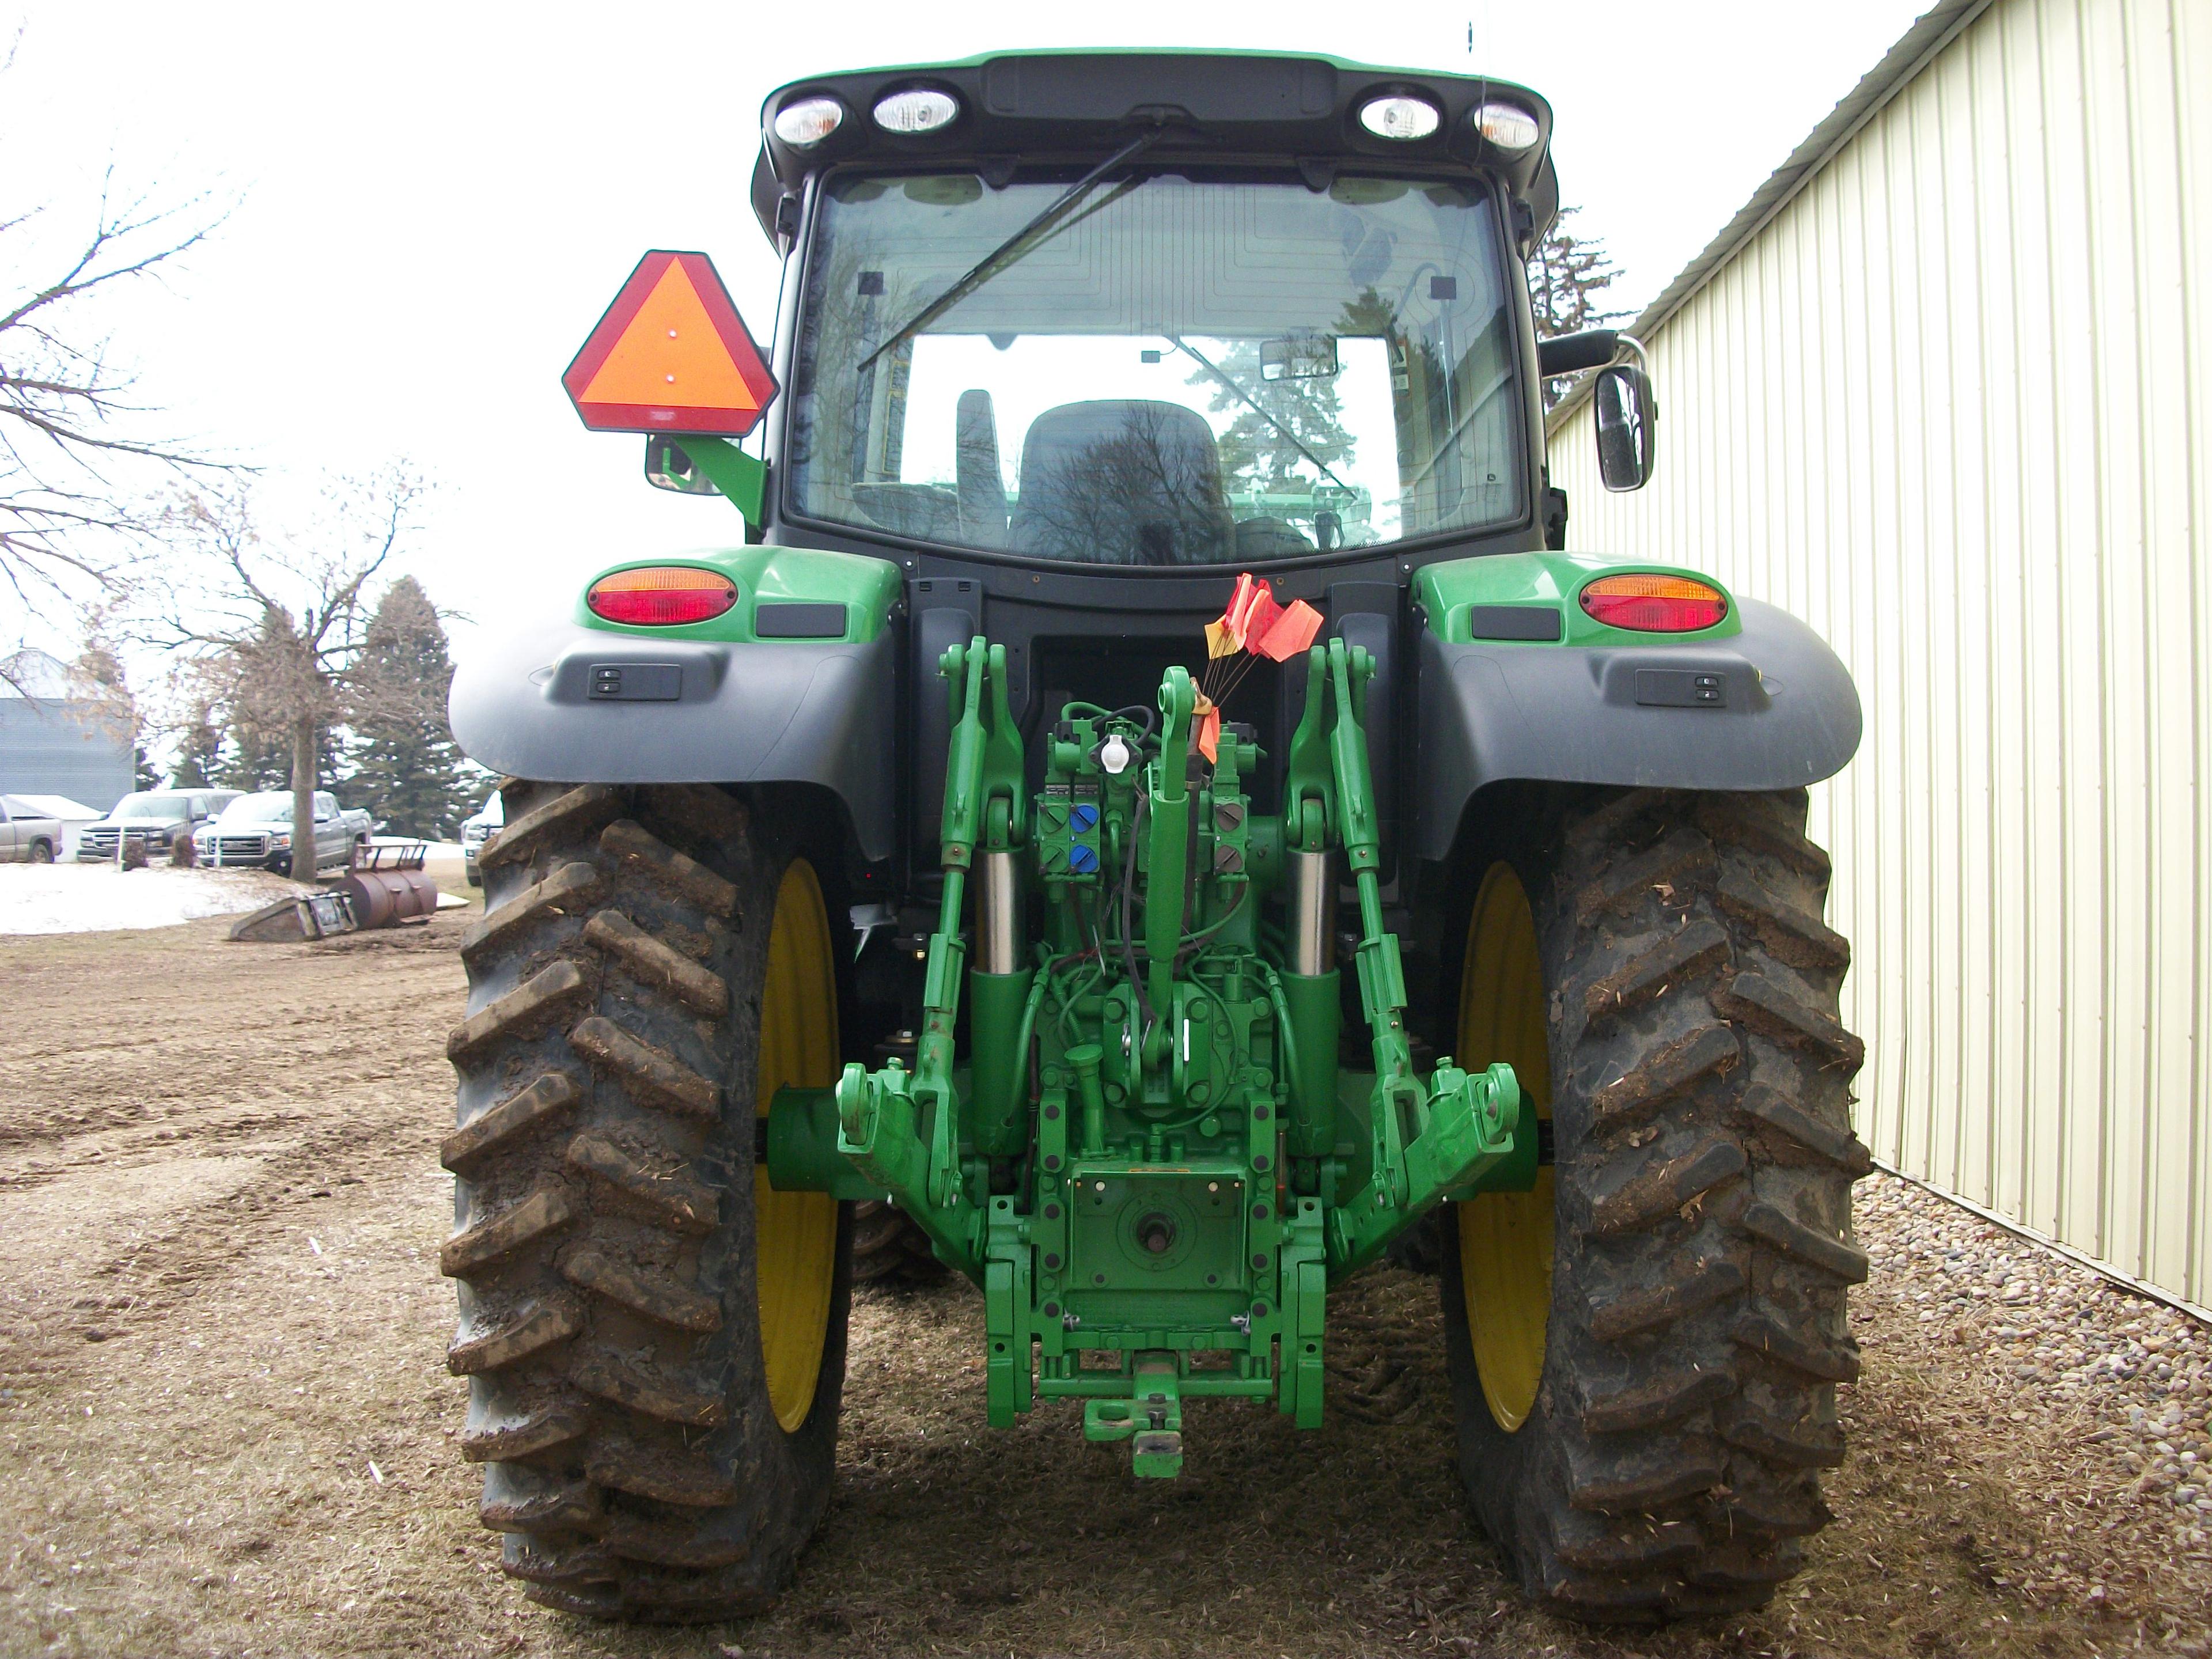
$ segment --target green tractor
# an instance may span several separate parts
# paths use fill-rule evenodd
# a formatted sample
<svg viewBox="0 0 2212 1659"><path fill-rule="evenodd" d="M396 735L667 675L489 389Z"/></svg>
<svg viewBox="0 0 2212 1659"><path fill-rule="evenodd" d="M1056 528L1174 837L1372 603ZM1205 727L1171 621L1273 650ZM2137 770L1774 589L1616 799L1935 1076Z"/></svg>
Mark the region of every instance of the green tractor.
<svg viewBox="0 0 2212 1659"><path fill-rule="evenodd" d="M1588 1620L1667 1620L1764 1602L1826 1520L1818 1472L1842 1456L1833 1391L1859 1370L1844 1304L1867 1261L1850 1242L1850 1184L1869 1167L1848 1116L1861 1046L1838 1018L1848 945L1821 921L1830 863L1805 835L1806 787L1847 763L1861 727L1849 677L1803 624L1696 573L1571 554L1542 449L1545 380L1594 373L1601 476L1616 490L1650 477L1656 407L1634 341L1610 331L1537 342L1523 265L1558 209L1546 103L1518 86L1293 55L1054 52L809 78L769 98L751 200L785 271L770 358L762 359L702 255L650 254L566 378L587 425L644 433L650 481L737 506L724 546L611 566L560 616L495 641L457 677L451 718L466 751L505 775L505 826L482 852L487 913L465 941L471 1012L455 1032L457 1227L442 1254L462 1303L450 1366L471 1380L463 1455L484 1467L482 1517L539 1602L608 1618L718 1619L768 1605L830 1504L857 1212L869 1250L966 1274L983 1292L988 1420L1051 1408L1152 1479L1206 1459L1206 1400L1324 1421L1330 1287L1418 1237L1437 1265L1463 1477L1478 1520L1539 1603Z"/></svg>

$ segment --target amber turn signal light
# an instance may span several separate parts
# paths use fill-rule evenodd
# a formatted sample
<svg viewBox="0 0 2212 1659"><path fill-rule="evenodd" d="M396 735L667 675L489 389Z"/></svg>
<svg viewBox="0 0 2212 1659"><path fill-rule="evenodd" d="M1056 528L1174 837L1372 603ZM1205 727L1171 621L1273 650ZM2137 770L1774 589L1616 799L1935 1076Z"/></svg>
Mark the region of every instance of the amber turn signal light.
<svg viewBox="0 0 2212 1659"><path fill-rule="evenodd" d="M1580 604L1586 613L1601 623L1624 629L1659 632L1688 632L1710 628L1725 619L1729 602L1721 592L1709 584L1688 577L1650 574L1604 576L1588 583L1581 591Z"/></svg>
<svg viewBox="0 0 2212 1659"><path fill-rule="evenodd" d="M692 567L641 567L612 573L598 580L586 592L586 606L594 615L611 622L641 626L670 626L697 623L720 617L733 606L738 595L736 583L719 572Z"/></svg>

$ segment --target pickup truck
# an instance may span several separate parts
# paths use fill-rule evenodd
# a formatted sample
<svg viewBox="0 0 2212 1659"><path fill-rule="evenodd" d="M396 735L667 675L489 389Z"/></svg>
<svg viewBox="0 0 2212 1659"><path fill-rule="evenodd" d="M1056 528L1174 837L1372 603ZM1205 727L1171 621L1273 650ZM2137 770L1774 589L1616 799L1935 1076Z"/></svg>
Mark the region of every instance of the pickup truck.
<svg viewBox="0 0 2212 1659"><path fill-rule="evenodd" d="M0 796L0 860L52 864L64 840L59 820L40 814L28 805L12 797Z"/></svg>
<svg viewBox="0 0 2212 1659"><path fill-rule="evenodd" d="M482 878L478 866L478 858L483 847L489 836L503 826L503 797L495 790L489 794L482 808L462 822L461 836L465 879L471 886L481 886Z"/></svg>
<svg viewBox="0 0 2212 1659"><path fill-rule="evenodd" d="M135 792L124 797L108 814L81 830L75 856L81 861L112 860L117 856L118 837L126 835L143 842L149 854L165 852L178 837L191 835L239 797L240 791L223 789L188 789Z"/></svg>
<svg viewBox="0 0 2212 1659"><path fill-rule="evenodd" d="M276 791L241 795L195 833L199 863L217 867L257 866L288 875L295 873L292 791ZM367 812L340 811L331 793L317 790L313 795L316 845L313 868L300 872L304 879L324 867L349 862L354 845L368 843L374 828Z"/></svg>

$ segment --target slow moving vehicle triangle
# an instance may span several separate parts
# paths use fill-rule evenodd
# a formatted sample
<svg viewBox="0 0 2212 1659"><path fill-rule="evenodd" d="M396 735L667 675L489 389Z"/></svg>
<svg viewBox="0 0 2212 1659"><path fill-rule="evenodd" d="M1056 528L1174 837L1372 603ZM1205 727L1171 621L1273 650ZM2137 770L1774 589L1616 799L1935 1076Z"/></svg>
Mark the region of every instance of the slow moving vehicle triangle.
<svg viewBox="0 0 2212 1659"><path fill-rule="evenodd" d="M750 432L777 389L772 374L705 254L656 251L646 254L563 376L563 385L586 425L594 429L741 436Z"/></svg>

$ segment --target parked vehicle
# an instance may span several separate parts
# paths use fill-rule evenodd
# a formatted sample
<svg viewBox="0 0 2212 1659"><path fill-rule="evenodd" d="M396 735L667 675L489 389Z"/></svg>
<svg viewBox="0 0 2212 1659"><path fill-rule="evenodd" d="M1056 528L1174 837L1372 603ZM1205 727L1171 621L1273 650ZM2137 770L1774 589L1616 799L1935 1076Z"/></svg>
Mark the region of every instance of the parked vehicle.
<svg viewBox="0 0 2212 1659"><path fill-rule="evenodd" d="M466 880L472 887L483 884L478 866L479 853L489 836L503 825L503 797L495 789L479 811L464 821L461 830L461 842Z"/></svg>
<svg viewBox="0 0 2212 1659"><path fill-rule="evenodd" d="M293 794L289 790L240 795L196 833L195 841L201 863L219 867L258 866L286 874L295 873L292 841ZM366 811L341 811L331 793L318 790L313 796L316 841L313 871L348 862L354 845L368 843L374 825Z"/></svg>
<svg viewBox="0 0 2212 1659"><path fill-rule="evenodd" d="M472 759L507 775L512 821L480 855L488 913L465 950L469 1014L455 1030L457 1222L441 1262L465 1287L449 1365L471 1389L458 1449L485 1470L481 1515L533 1600L593 1616L705 1620L765 1606L832 1501L855 1204L890 1199L933 1255L981 1287L972 1371L994 1429L1052 1407L1165 1478L1237 1398L1316 1429L1337 1389L1330 1290L1421 1226L1441 1243L1439 1341L1470 1505L1534 1601L1565 1616L1653 1621L1765 1603L1829 1517L1818 1474L1844 1456L1835 1391L1860 1374L1845 1300L1869 1260L1850 1240L1850 1182L1869 1169L1848 1103L1863 1050L1838 1017L1849 945L1821 921L1831 865L1807 836L1807 789L1850 760L1862 712L1844 665L1807 625L1698 571L1566 551L1567 501L1544 471L1543 382L1593 373L1601 480L1631 491L1651 475L1656 404L1635 341L1607 329L1538 343L1524 266L1559 211L1547 104L1499 81L1265 54L1039 53L805 79L771 95L750 201L790 282L771 373L702 254L650 252L564 377L586 424L646 434L648 481L736 506L720 550L611 562L557 618L493 632L456 672L451 726ZM1214 1548L1168 1504L1143 1548ZM1212 1482L1266 1478L1198 1443ZM1040 1528L1080 1519L1080 1498L1039 1499Z"/></svg>
<svg viewBox="0 0 2212 1659"><path fill-rule="evenodd" d="M0 861L21 861L41 864L52 864L63 841L63 828L59 819L37 813L29 804L11 796L0 796Z"/></svg>
<svg viewBox="0 0 2212 1659"><path fill-rule="evenodd" d="M240 792L226 788L136 792L124 797L108 814L81 830L75 855L78 861L112 860L121 836L143 839L149 854L168 848L179 836L189 836L240 797Z"/></svg>

